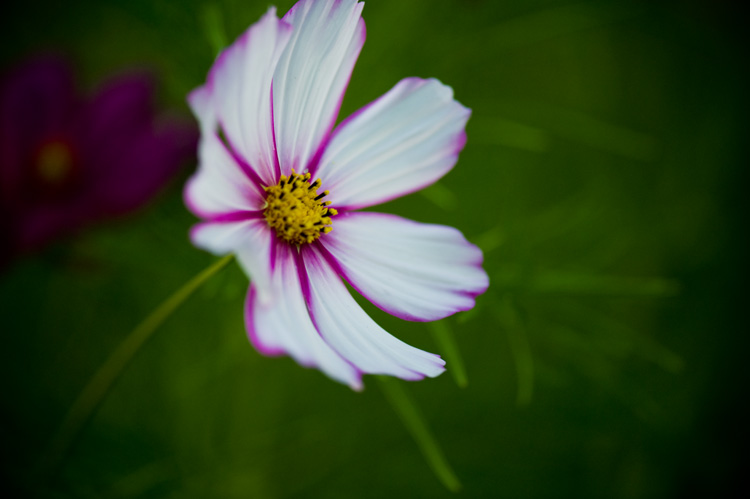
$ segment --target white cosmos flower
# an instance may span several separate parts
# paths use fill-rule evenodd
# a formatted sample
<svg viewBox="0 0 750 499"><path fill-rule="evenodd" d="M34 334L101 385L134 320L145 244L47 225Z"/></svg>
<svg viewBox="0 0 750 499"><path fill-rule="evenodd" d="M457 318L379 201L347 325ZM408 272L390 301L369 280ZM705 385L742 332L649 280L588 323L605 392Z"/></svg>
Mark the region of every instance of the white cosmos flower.
<svg viewBox="0 0 750 499"><path fill-rule="evenodd" d="M410 380L436 376L445 370L442 358L407 345L382 329L362 310L349 293L341 278L382 310L407 320L432 321L473 307L475 297L486 290L489 280L481 266L483 254L453 227L422 224L392 215L355 211L416 191L435 182L451 169L465 143L464 128L471 112L453 99L453 90L434 79L407 78L334 128L345 89L365 39L365 26L360 14L364 5L353 0L301 0L280 20L273 7L217 58L205 83L187 98L201 125L198 169L185 188L186 205L203 220L190 231L194 245L219 255L233 252L252 281L245 305L246 326L251 341L263 355L289 355L303 366L314 367L357 390L362 388L362 373L391 375Z"/></svg>

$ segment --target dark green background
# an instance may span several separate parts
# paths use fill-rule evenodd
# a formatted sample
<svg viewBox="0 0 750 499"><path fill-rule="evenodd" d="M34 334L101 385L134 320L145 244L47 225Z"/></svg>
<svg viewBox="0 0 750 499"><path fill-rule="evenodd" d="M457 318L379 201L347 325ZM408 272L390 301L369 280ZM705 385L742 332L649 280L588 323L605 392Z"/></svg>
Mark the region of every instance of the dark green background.
<svg viewBox="0 0 750 499"><path fill-rule="evenodd" d="M379 208L423 221L453 225L484 249L491 286L474 311L446 320L461 350L470 383L460 389L451 375L404 386L417 402L463 484L462 497L721 497L741 482L740 453L744 424L746 331L741 290L745 287L747 116L746 51L741 48L739 10L729 2L369 0L363 12L369 33L340 114L343 118L407 76L436 77L454 88L457 100L473 109L466 147L456 168L435 187ZM358 394L288 360L263 358L249 346L241 320L247 279L233 262L169 319L133 361L78 440L60 472L46 484L28 482L28 473L81 387L129 331L160 302L214 259L189 244L186 232L194 220L181 203L181 186L194 166L190 164L156 201L131 218L95 228L15 263L0 276L2 319L2 399L3 485L19 496L88 497L448 497L374 380L365 378L366 390ZM221 14L230 41L264 13L267 2L229 0L217 3L120 0L104 2L17 2L1 16L0 64L5 68L44 48L70 55L86 89L112 74L134 66L151 68L161 77L160 103L186 115L185 93L203 82L214 55L205 27L208 4ZM368 307L380 325L413 345L439 352L429 325L402 322ZM281 14L294 2L277 2Z"/></svg>

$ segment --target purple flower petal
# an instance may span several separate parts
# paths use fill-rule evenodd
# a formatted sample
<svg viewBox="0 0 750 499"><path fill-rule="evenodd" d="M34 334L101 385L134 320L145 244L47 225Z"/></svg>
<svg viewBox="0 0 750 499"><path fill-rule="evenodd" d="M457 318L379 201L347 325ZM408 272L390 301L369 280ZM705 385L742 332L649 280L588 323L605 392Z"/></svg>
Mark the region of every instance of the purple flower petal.
<svg viewBox="0 0 750 499"><path fill-rule="evenodd" d="M28 205L35 202L35 195L30 199L26 188L30 181L29 163L33 160L39 146L46 140L63 136L67 126L78 105L77 99L73 91L73 79L69 67L59 58L47 57L28 62L6 75L0 83L0 203L5 213L14 212L16 217L20 217Z"/></svg>
<svg viewBox="0 0 750 499"><path fill-rule="evenodd" d="M91 100L79 98L74 91L70 69L61 59L43 58L18 67L0 85L0 203L4 214L3 231L9 240L4 246L9 254L35 249L55 238L74 231L94 221L131 211L149 200L174 174L185 159L194 154L197 132L193 127L175 120L168 122L157 121L153 107L153 83L145 76L120 77L111 81Z"/></svg>

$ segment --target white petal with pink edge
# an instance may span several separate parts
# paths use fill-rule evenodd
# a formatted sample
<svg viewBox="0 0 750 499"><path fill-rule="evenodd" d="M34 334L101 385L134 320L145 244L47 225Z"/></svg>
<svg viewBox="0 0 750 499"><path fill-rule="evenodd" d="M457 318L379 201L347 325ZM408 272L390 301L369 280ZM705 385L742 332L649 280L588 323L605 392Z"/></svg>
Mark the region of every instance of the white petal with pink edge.
<svg viewBox="0 0 750 499"><path fill-rule="evenodd" d="M484 292L489 284L488 277L481 266L483 258L481 250L467 241L459 231L451 227L419 223L392 215L364 212L354 212L334 218L333 230L320 239L320 243L330 252L348 282L364 296L384 311L407 320L428 321L440 319L459 311L468 310L474 306L476 296Z"/></svg>
<svg viewBox="0 0 750 499"><path fill-rule="evenodd" d="M193 113L198 120L201 133L215 132L217 123L216 112L213 106L211 89L207 86L203 85L191 91L187 98L188 103Z"/></svg>
<svg viewBox="0 0 750 499"><path fill-rule="evenodd" d="M194 225L191 229L190 236L194 245L217 255L235 253L240 265L256 287L259 300L265 303L271 300L271 274L273 267L272 245L275 241L275 236L263 218L245 220L230 222L205 222Z"/></svg>
<svg viewBox="0 0 750 499"><path fill-rule="evenodd" d="M434 377L444 372L444 361L438 356L415 348L395 338L375 323L354 300L342 281L317 248L309 245L302 252L309 285L308 302L313 321L320 334L331 347L363 373L390 375L409 380L419 380L426 376Z"/></svg>
<svg viewBox="0 0 750 499"><path fill-rule="evenodd" d="M277 63L291 35L291 27L277 18L273 6L258 22L253 25L230 46L220 54L209 73L208 82L218 119L232 148L253 168L268 186L278 181L278 164L274 142L271 109L271 87L273 74Z"/></svg>
<svg viewBox="0 0 750 499"><path fill-rule="evenodd" d="M204 131L200 140L198 153L199 169L188 181L184 191L184 195L187 206L199 217L208 218L224 213L260 209L264 202L264 193L258 185L250 179L229 153L214 131Z"/></svg>
<svg viewBox="0 0 750 499"><path fill-rule="evenodd" d="M268 355L280 355L286 352L300 364L307 367L316 367L333 379L348 385L356 390L360 390L362 386L360 373L331 348L318 333L311 320L303 295L295 260L291 251L297 251L284 244L279 244L275 269L272 276L272 299L265 303L258 300L254 286L249 291L245 307L245 317L248 334L255 347L262 353Z"/></svg>
<svg viewBox="0 0 750 499"><path fill-rule="evenodd" d="M329 198L335 207L353 209L375 205L421 189L435 182L453 167L465 143L465 126L471 111L454 100L452 89L433 79L408 78L401 81L386 94L355 113L336 128L325 150L315 175L323 179L323 188L332 191Z"/></svg>
<svg viewBox="0 0 750 499"><path fill-rule="evenodd" d="M304 171L319 151L335 122L347 84L365 38L365 29L361 14L363 4L352 0L301 0L284 16L283 21L293 26L293 34L276 68L273 79L273 111L276 143L282 172L288 175L293 167L299 172Z"/></svg>

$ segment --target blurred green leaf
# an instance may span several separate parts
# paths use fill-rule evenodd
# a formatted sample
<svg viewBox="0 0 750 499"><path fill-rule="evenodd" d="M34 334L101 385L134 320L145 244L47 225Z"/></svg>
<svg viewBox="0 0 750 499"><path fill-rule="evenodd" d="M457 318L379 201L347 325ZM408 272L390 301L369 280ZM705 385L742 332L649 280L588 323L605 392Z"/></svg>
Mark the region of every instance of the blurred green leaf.
<svg viewBox="0 0 750 499"><path fill-rule="evenodd" d="M661 298L674 296L679 293L679 284L673 280L660 278L644 278L628 276L615 276L551 270L536 271L524 269L520 267L507 267L493 275L493 286L497 289L512 290L519 293L547 295L582 295L587 296Z"/></svg>
<svg viewBox="0 0 750 499"><path fill-rule="evenodd" d="M438 443L424 419L414 400L407 392L401 381L388 377L379 376L377 378L387 399L406 427L418 445L429 466L444 486L452 492L458 492L461 488L461 484L444 455Z"/></svg>
<svg viewBox="0 0 750 499"><path fill-rule="evenodd" d="M577 110L564 108L540 102L514 102L504 103L503 107L507 113L530 129L540 129L551 135L555 135L595 149L640 161L650 162L656 159L659 148L657 140L648 134L628 128Z"/></svg>
<svg viewBox="0 0 750 499"><path fill-rule="evenodd" d="M205 282L223 268L234 258L231 254L215 262L188 282L161 304L150 314L130 333L125 338L91 378L79 394L40 460L34 477L44 483L55 472L82 430L118 378L141 348L165 320L171 316L173 312Z"/></svg>
<svg viewBox="0 0 750 499"><path fill-rule="evenodd" d="M500 226L496 226L479 235L475 238L474 243L482 249L483 253L486 255L501 246L505 241L507 237Z"/></svg>
<svg viewBox="0 0 750 499"><path fill-rule="evenodd" d="M464 388L468 385L468 380L463 361L453 333L446 319L429 323L430 329L441 352L445 355L446 361L446 367L459 387Z"/></svg>
<svg viewBox="0 0 750 499"><path fill-rule="evenodd" d="M499 117L492 117L480 116L473 119L471 123L476 131L472 136L472 143L499 145L539 153L545 152L549 147L549 133L543 129Z"/></svg>
<svg viewBox="0 0 750 499"><path fill-rule="evenodd" d="M525 326L517 312L511 296L506 294L502 296L497 304L493 309L501 327L506 333L516 368L517 378L517 396L516 401L518 406L525 406L531 403L534 389L534 362Z"/></svg>
<svg viewBox="0 0 750 499"><path fill-rule="evenodd" d="M202 13L203 25L206 37L215 55L218 56L221 52L229 44L225 29L221 7L214 3L208 3L204 5Z"/></svg>
<svg viewBox="0 0 750 499"><path fill-rule="evenodd" d="M611 2L584 2L531 10L529 13L511 18L494 27L491 33L480 33L489 37L485 42L498 49L505 49L532 44L601 27L635 17L641 13L642 9L637 6L610 1Z"/></svg>
<svg viewBox="0 0 750 499"><path fill-rule="evenodd" d="M458 198L454 193L441 182L435 182L435 183L419 191L421 195L442 209L447 212L455 210L458 205Z"/></svg>

